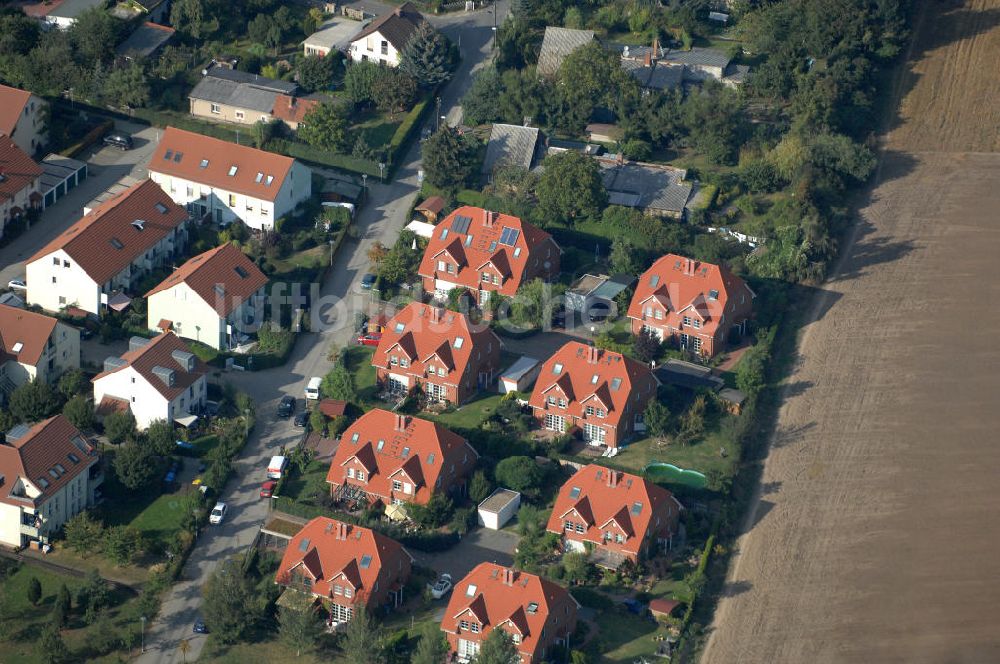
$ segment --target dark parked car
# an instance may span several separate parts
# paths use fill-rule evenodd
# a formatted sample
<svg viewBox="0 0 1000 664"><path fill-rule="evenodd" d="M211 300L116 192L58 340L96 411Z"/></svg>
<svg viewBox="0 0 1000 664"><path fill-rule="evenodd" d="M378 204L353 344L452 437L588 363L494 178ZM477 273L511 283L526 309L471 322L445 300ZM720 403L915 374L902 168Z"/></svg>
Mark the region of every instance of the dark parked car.
<svg viewBox="0 0 1000 664"><path fill-rule="evenodd" d="M361 284L362 289L370 290L375 283L377 278L373 273L367 273L362 277Z"/></svg>
<svg viewBox="0 0 1000 664"><path fill-rule="evenodd" d="M611 316L613 315L613 310L611 305L605 302L598 301L591 304L588 313L588 317L591 322L603 322Z"/></svg>
<svg viewBox="0 0 1000 664"><path fill-rule="evenodd" d="M288 419L294 412L296 404L296 400L294 397L286 395L281 400L278 407L277 412L278 417Z"/></svg>
<svg viewBox="0 0 1000 664"><path fill-rule="evenodd" d="M309 420L309 412L303 411L296 414L293 422L295 427L307 427Z"/></svg>
<svg viewBox="0 0 1000 664"><path fill-rule="evenodd" d="M193 628L193 632L199 634L209 634L208 630L203 620L199 619L194 622Z"/></svg>
<svg viewBox="0 0 1000 664"><path fill-rule="evenodd" d="M126 134L114 133L115 134L110 134L103 139L104 144L111 147L116 147L123 151L131 149L133 145L132 138Z"/></svg>

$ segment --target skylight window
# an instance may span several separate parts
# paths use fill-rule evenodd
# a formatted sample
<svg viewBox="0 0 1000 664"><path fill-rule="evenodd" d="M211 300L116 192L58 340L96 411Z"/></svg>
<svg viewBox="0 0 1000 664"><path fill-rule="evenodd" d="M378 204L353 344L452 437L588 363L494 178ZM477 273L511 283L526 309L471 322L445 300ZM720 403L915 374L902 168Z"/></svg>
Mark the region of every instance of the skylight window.
<svg viewBox="0 0 1000 664"><path fill-rule="evenodd" d="M117 238L112 237L109 241L112 246L116 249L120 250L124 248L123 243Z"/></svg>
<svg viewBox="0 0 1000 664"><path fill-rule="evenodd" d="M256 174L255 181L257 184L261 183L263 179L264 175L261 171Z"/></svg>
<svg viewBox="0 0 1000 664"><path fill-rule="evenodd" d="M66 471L65 467L60 464L57 463L55 466L56 470L58 471L60 475L66 473Z"/></svg>
<svg viewBox="0 0 1000 664"><path fill-rule="evenodd" d="M168 208L162 203L156 203L154 207L158 212L162 214L166 214L168 210Z"/></svg>
<svg viewBox="0 0 1000 664"><path fill-rule="evenodd" d="M599 374L594 374L591 380L591 384L597 384L599 380Z"/></svg>
<svg viewBox="0 0 1000 664"><path fill-rule="evenodd" d="M527 606L527 612L530 614L534 614L537 612L539 604L535 602L530 602Z"/></svg>
<svg viewBox="0 0 1000 664"><path fill-rule="evenodd" d="M466 238L464 244L466 247L470 246L473 240L473 235L470 234L466 236Z"/></svg>
<svg viewBox="0 0 1000 664"><path fill-rule="evenodd" d="M209 164L209 160L207 159L202 159L199 165L202 169L206 168Z"/></svg>
<svg viewBox="0 0 1000 664"><path fill-rule="evenodd" d="M384 440L379 440L377 444L377 451L381 452L383 450L385 442Z"/></svg>
<svg viewBox="0 0 1000 664"><path fill-rule="evenodd" d="M23 348L23 343L21 342L16 342L12 347L11 349L13 353L19 353Z"/></svg>
<svg viewBox="0 0 1000 664"><path fill-rule="evenodd" d="M37 482L42 489L44 489L48 487L49 486L49 482L43 477L39 477L37 481Z"/></svg>
<svg viewBox="0 0 1000 664"><path fill-rule="evenodd" d="M246 270L241 266L236 266L234 269L238 276L244 279L248 277L248 274Z"/></svg>
<svg viewBox="0 0 1000 664"><path fill-rule="evenodd" d="M173 160L175 163L179 163L183 157L183 153L177 151L174 155Z"/></svg>
<svg viewBox="0 0 1000 664"><path fill-rule="evenodd" d="M466 591L466 596L471 597L475 596L477 590L477 586L474 584L469 584Z"/></svg>
<svg viewBox="0 0 1000 664"><path fill-rule="evenodd" d="M394 329L396 334L401 333L402 333L406 325L402 322L397 322Z"/></svg>
<svg viewBox="0 0 1000 664"><path fill-rule="evenodd" d="M426 461L427 465L433 465L435 459L435 455L434 453L430 453L427 457Z"/></svg>
<svg viewBox="0 0 1000 664"><path fill-rule="evenodd" d="M52 478L57 479L59 478L59 474L54 468L50 468L48 471L49 474Z"/></svg>
<svg viewBox="0 0 1000 664"><path fill-rule="evenodd" d="M141 219L137 219L132 222L132 226L136 228L139 232L140 231L144 230L144 227L145 221Z"/></svg>
<svg viewBox="0 0 1000 664"><path fill-rule="evenodd" d="M456 337L454 343L454 348L457 349L461 349L464 344L464 338L462 337Z"/></svg>
<svg viewBox="0 0 1000 664"><path fill-rule="evenodd" d="M497 240L492 240L489 246L489 253L493 253L496 249L498 245Z"/></svg>
<svg viewBox="0 0 1000 664"><path fill-rule="evenodd" d="M655 274L650 277L650 285L651 287L655 287L659 284L660 276Z"/></svg>
<svg viewBox="0 0 1000 664"><path fill-rule="evenodd" d="M709 291L709 299L712 300L717 300L719 295L719 294L718 290L714 290L714 289Z"/></svg>
<svg viewBox="0 0 1000 664"><path fill-rule="evenodd" d="M449 229L445 228L441 230L440 239L443 240L447 238Z"/></svg>
<svg viewBox="0 0 1000 664"><path fill-rule="evenodd" d="M71 453L68 456L69 460L75 464L78 464L80 460L75 454Z"/></svg>
<svg viewBox="0 0 1000 664"><path fill-rule="evenodd" d="M513 254L513 258L517 258L520 256L521 252L521 248L519 247L515 247Z"/></svg>
<svg viewBox="0 0 1000 664"><path fill-rule="evenodd" d="M579 497L581 493L581 488L576 486L573 486L569 495L571 499L575 499Z"/></svg>
<svg viewBox="0 0 1000 664"><path fill-rule="evenodd" d="M616 391L620 388L621 384L621 379L616 377L617 378L612 379L611 384L611 390Z"/></svg>
<svg viewBox="0 0 1000 664"><path fill-rule="evenodd" d="M408 446L403 448L401 456L403 457L401 458L406 458L409 456L410 450L410 446L409 448Z"/></svg>
<svg viewBox="0 0 1000 664"><path fill-rule="evenodd" d="M267 175L265 181L265 185L269 187L272 183L274 179L274 175Z"/></svg>
<svg viewBox="0 0 1000 664"><path fill-rule="evenodd" d="M360 433L356 432L352 434L351 441L353 443L357 443L359 439L359 434Z"/></svg>
<svg viewBox="0 0 1000 664"><path fill-rule="evenodd" d="M563 369L563 365L560 363L556 363L553 367L552 371L554 375L560 375Z"/></svg>
<svg viewBox="0 0 1000 664"><path fill-rule="evenodd" d="M300 551L305 552L309 549L310 541L307 537L300 542L299 549Z"/></svg>
<svg viewBox="0 0 1000 664"><path fill-rule="evenodd" d="M360 564L361 569L367 569L370 567L372 560L372 556L367 554L362 557Z"/></svg>
<svg viewBox="0 0 1000 664"><path fill-rule="evenodd" d="M173 151L171 150L167 150L163 158L165 160L171 160L173 156Z"/></svg>
<svg viewBox="0 0 1000 664"><path fill-rule="evenodd" d="M641 502L634 502L631 509L631 514L636 516L640 514L642 510L643 506Z"/></svg>
<svg viewBox="0 0 1000 664"><path fill-rule="evenodd" d="M235 176L238 170L238 166L234 165L232 166L231 166L228 172L229 177L230 176Z"/></svg>

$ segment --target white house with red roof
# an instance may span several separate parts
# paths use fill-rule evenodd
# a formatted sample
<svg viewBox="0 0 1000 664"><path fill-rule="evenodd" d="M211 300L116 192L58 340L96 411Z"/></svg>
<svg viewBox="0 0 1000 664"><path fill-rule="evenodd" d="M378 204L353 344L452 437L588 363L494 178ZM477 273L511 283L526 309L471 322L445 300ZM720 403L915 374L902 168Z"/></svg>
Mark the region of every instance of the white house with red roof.
<svg viewBox="0 0 1000 664"><path fill-rule="evenodd" d="M458 405L463 403L478 391L486 388L492 383L500 368L501 340L486 323L473 323L467 315L420 303L410 303L385 325L379 344L372 358L379 383L393 392L405 392L419 386L429 402L446 401Z"/></svg>
<svg viewBox="0 0 1000 664"><path fill-rule="evenodd" d="M0 84L0 133L12 139L17 146L31 158L47 141L44 115L47 102L28 91Z"/></svg>
<svg viewBox="0 0 1000 664"><path fill-rule="evenodd" d="M0 526L0 545L20 548L31 542L46 542L67 520L96 503L99 486L103 480L97 451L79 431L61 414L33 425L20 425L7 432L0 447Z"/></svg>
<svg viewBox="0 0 1000 664"><path fill-rule="evenodd" d="M404 587L411 573L412 557L398 542L372 530L324 517L316 517L307 523L289 542L285 550L275 578L275 583L320 601L329 613L332 628L351 621L358 605L363 604L370 613L385 605L398 606L404 601Z"/></svg>
<svg viewBox="0 0 1000 664"><path fill-rule="evenodd" d="M43 169L37 164L8 136L0 136L0 237L4 236L8 223L26 215L29 209L42 207L43 197L39 190Z"/></svg>
<svg viewBox="0 0 1000 664"><path fill-rule="evenodd" d="M529 402L537 421L543 429L566 433L579 432L589 445L616 447L638 432L644 431L643 413L649 401L656 397L658 382L649 367L619 353L573 341L564 345L543 364Z"/></svg>
<svg viewBox="0 0 1000 664"><path fill-rule="evenodd" d="M68 369L80 367L80 331L52 317L18 308L0 304L0 391L7 394L25 383L35 380L51 383Z"/></svg>
<svg viewBox="0 0 1000 664"><path fill-rule="evenodd" d="M174 202L187 208L193 218L200 219L208 215L215 223L226 225L238 219L254 230L272 230L277 220L287 215L311 196L311 170L294 159L266 151L167 126L149 163L149 177L167 192Z"/></svg>
<svg viewBox="0 0 1000 664"><path fill-rule="evenodd" d="M502 629L510 635L519 656L520 664L536 664L544 661L553 646L566 645L576 626L579 605L568 590L553 582L535 575L483 561L455 585L440 625L458 661L467 662L479 655L482 644L493 630Z"/></svg>
<svg viewBox="0 0 1000 664"><path fill-rule="evenodd" d="M129 342L129 350L120 357L105 358L103 371L93 378L94 402L100 412L130 409L140 430L157 420L186 425L193 423L207 401L207 366L192 353L187 345L171 332L165 332L150 340L133 336Z"/></svg>
<svg viewBox="0 0 1000 664"><path fill-rule="evenodd" d="M154 270L171 262L186 247L188 214L154 183L147 180L136 184L94 208L26 261L27 301L50 311L58 311L72 306L99 317L108 307L119 309L128 306L130 299L132 286Z"/></svg>
<svg viewBox="0 0 1000 664"><path fill-rule="evenodd" d="M481 307L486 306L493 291L511 298L522 285L538 277L548 282L559 274L561 250L550 234L516 217L465 205L451 213L435 227L418 270L425 290L443 301L452 289L464 287Z"/></svg>
<svg viewBox="0 0 1000 664"><path fill-rule="evenodd" d="M355 62L370 61L381 65L394 67L399 64L400 57L406 45L426 20L411 2L404 2L366 25L359 33L352 37L348 49L348 55Z"/></svg>
<svg viewBox="0 0 1000 664"><path fill-rule="evenodd" d="M679 501L667 490L638 476L592 464L579 469L561 488L547 525L547 530L562 536L566 551L591 552L591 560L601 566L615 569L626 560L637 562L672 546L679 527L679 516L683 508Z"/></svg>
<svg viewBox="0 0 1000 664"><path fill-rule="evenodd" d="M662 341L673 340L681 348L705 357L710 357L723 350L733 329L745 334L747 322L752 313L752 304L755 294L743 280L733 274L727 267L698 261L673 254L660 257L639 279L628 312L634 335L645 329Z"/></svg>
<svg viewBox="0 0 1000 664"><path fill-rule="evenodd" d="M200 342L218 350L232 347L241 333L259 323L263 314L265 288L268 282L266 275L234 244L226 243L191 258L146 294L147 302L147 323L150 330L172 330L180 337Z"/></svg>
<svg viewBox="0 0 1000 664"><path fill-rule="evenodd" d="M354 422L343 434L327 475L331 496L365 502L380 502L387 506L407 503L426 504L434 493L446 494L464 491L466 480L476 465L479 456L467 440L439 424L423 419L374 408Z"/></svg>

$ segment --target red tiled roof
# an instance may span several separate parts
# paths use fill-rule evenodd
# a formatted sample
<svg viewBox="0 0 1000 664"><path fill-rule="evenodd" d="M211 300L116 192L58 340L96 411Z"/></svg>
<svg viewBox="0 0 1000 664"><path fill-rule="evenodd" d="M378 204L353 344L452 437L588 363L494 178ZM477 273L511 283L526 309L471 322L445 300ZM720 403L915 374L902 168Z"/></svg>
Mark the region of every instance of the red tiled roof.
<svg viewBox="0 0 1000 664"><path fill-rule="evenodd" d="M306 115L313 109L320 105L320 101L313 99L307 99L297 98L282 94L277 94L271 114L276 118L288 123L301 123Z"/></svg>
<svg viewBox="0 0 1000 664"><path fill-rule="evenodd" d="M478 460L478 455L465 439L439 424L415 417L401 415L380 409L373 409L354 422L343 434L327 475L327 483L339 485L347 482L383 499L387 504L395 497L421 504L426 503L435 490L445 490L470 472ZM353 463L361 464L369 475L364 482L348 478L347 470ZM413 483L415 491L410 495L391 489L393 480Z"/></svg>
<svg viewBox="0 0 1000 664"><path fill-rule="evenodd" d="M23 114L24 108L31 96L31 92L4 85L0 85L0 133L4 134L8 136L12 135L18 121Z"/></svg>
<svg viewBox="0 0 1000 664"><path fill-rule="evenodd" d="M350 42L354 43L374 33L378 32L395 47L397 51L401 51L417 29L425 20L415 6L409 2L405 2L377 18L360 31Z"/></svg>
<svg viewBox="0 0 1000 664"><path fill-rule="evenodd" d="M727 312L732 319L737 314L747 315L751 307L750 303L754 295L744 281L733 274L727 267L697 261L674 254L669 254L660 258L640 277L628 310L628 317L654 326L680 328L684 316L696 317L701 321L700 332L714 336ZM654 299L658 309L666 308L663 319L643 319L644 307L653 306Z"/></svg>
<svg viewBox="0 0 1000 664"><path fill-rule="evenodd" d="M330 418L334 418L344 415L346 408L346 401L328 398L320 401L319 406L320 411L326 416Z"/></svg>
<svg viewBox="0 0 1000 664"><path fill-rule="evenodd" d="M150 162L149 170L155 172L239 193L263 200L274 201L294 163L294 159L266 151L167 126ZM201 167L202 161L207 161L206 167ZM236 167L235 175L228 174Z"/></svg>
<svg viewBox="0 0 1000 664"><path fill-rule="evenodd" d="M651 370L643 364L616 352L590 346L572 340L562 347L543 364L530 399L531 408L544 409L547 397L553 391L564 394L569 406L561 413L583 418L586 406L592 400L598 400L607 412L607 416L594 421L603 424L618 426L620 419L629 399L635 397L635 390L642 390L645 401L654 396L657 384ZM555 371L556 365L560 365L560 371Z"/></svg>
<svg viewBox="0 0 1000 664"><path fill-rule="evenodd" d="M154 294L171 288L184 282L221 316L225 317L254 294L267 283L268 279L252 260L232 243L226 243L191 258L145 295L146 299Z"/></svg>
<svg viewBox="0 0 1000 664"><path fill-rule="evenodd" d="M424 378L427 362L437 367L445 365L447 372L443 379L450 384L458 385L470 364L479 353L487 353L487 345L492 343L494 348L500 348L501 341L488 325L471 323L467 315L415 302L408 305L386 324L372 360L373 366L403 374L416 375ZM401 356L405 354L408 358L410 366L406 368L391 364L391 355ZM460 347L455 346L461 337Z"/></svg>
<svg viewBox="0 0 1000 664"><path fill-rule="evenodd" d="M292 582L293 572L299 567L305 576L312 579L311 589L314 595L326 598L334 598L334 585L345 586L345 578L353 588L353 596L345 602L367 603L373 593L385 593L390 589L382 586L376 592L375 587L383 568L394 575L404 565L409 568L410 556L399 543L370 529L352 525L324 517L316 517L307 523L289 542L280 563L275 582L286 586Z"/></svg>
<svg viewBox="0 0 1000 664"><path fill-rule="evenodd" d="M11 360L27 365L36 366L55 328L57 320L52 317L6 305L0 305L0 363ZM14 350L16 344L21 344L18 350Z"/></svg>
<svg viewBox="0 0 1000 664"><path fill-rule="evenodd" d="M152 180L143 180L96 207L28 259L27 264L42 259L62 248L98 284L104 284L145 252L157 244L189 218L187 212L179 206Z"/></svg>
<svg viewBox="0 0 1000 664"><path fill-rule="evenodd" d="M95 382L110 374L123 370L129 365L144 378L163 396L171 401L191 386L201 377L207 374L207 366L199 359L194 356L194 369L190 372L172 355L176 351L190 353L190 348L172 332L167 331L158 335L141 348L124 353L120 358L128 363L112 370L101 372L91 380ZM174 386L169 386L153 372L154 367L162 367L174 370Z"/></svg>
<svg viewBox="0 0 1000 664"><path fill-rule="evenodd" d="M556 639L572 632L575 627L577 604L568 591L554 582L526 572L513 570L490 562L482 562L455 585L442 621L442 630L451 633L457 633L461 619L481 623L481 638L485 639L492 630L499 626L512 633L520 633L521 641L516 647L521 655L533 657L531 661L539 661L542 651ZM466 636L470 636L469 632L461 632Z"/></svg>
<svg viewBox="0 0 1000 664"><path fill-rule="evenodd" d="M438 214L443 210L445 203L444 199L440 196L430 196L415 208L416 211L422 211L430 212L434 214Z"/></svg>
<svg viewBox="0 0 1000 664"><path fill-rule="evenodd" d="M126 412L130 410L130 406L129 402L123 399L107 395L104 395L101 400L96 410L96 414L101 417L117 412Z"/></svg>
<svg viewBox="0 0 1000 664"><path fill-rule="evenodd" d="M442 280L458 284L477 291L481 282L482 267L490 261L496 266L498 260L506 261L505 265L496 267L507 276L497 291L511 297L521 285L523 276L530 266L536 273L545 260L554 261L559 258L540 255L541 245L548 240L557 253L558 249L550 234L516 217L487 211L481 208L463 206L450 214L436 226L424 253L419 272L422 277L433 278L437 276L437 254L447 250L458 263L457 274L439 273ZM467 230L461 231L465 218L469 219ZM463 218L461 225L456 226L459 217ZM512 242L509 237L516 233L516 237Z"/></svg>
<svg viewBox="0 0 1000 664"><path fill-rule="evenodd" d="M0 502L12 505L38 506L97 461L95 450L79 431L61 414L33 425L23 436L0 446L0 475L5 479L0 488ZM29 482L42 493L33 499L26 498L20 480ZM19 492L21 497L14 497Z"/></svg>
<svg viewBox="0 0 1000 664"><path fill-rule="evenodd" d="M661 598L650 600L649 605L650 611L655 614L669 615L676 608L683 603L677 600Z"/></svg>
<svg viewBox="0 0 1000 664"><path fill-rule="evenodd" d="M18 193L30 186L42 175L43 169L37 164L25 153L8 136L2 136L0 140L0 200L13 200ZM4 103L0 98L0 104Z"/></svg>
<svg viewBox="0 0 1000 664"><path fill-rule="evenodd" d="M628 537L620 547L637 555L649 531L658 532L683 508L670 492L638 476L608 469L593 463L580 469L561 487L547 525L547 531L563 534L566 518L576 522L583 521L587 524L586 532L574 538L601 544L609 521L614 520ZM666 512L667 507L673 512L669 516Z"/></svg>

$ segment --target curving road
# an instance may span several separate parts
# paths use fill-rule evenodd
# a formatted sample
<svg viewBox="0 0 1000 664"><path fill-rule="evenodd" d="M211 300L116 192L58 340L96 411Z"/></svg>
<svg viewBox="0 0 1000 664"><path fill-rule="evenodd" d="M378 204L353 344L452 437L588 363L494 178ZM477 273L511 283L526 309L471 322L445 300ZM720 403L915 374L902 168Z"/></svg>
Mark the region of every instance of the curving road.
<svg viewBox="0 0 1000 664"><path fill-rule="evenodd" d="M359 238L344 242L320 290L319 310L325 322L321 331L302 335L286 366L262 372L229 374L226 379L252 396L258 405L258 424L235 468L234 478L228 483L223 495L231 510L227 523L205 529L183 570L182 580L168 591L158 616L147 625L146 652L138 660L144 664L184 662L178 643L188 639L187 662L198 659L206 638L192 633L193 622L200 616L201 590L217 563L247 547L267 514L267 502L257 497L268 459L280 446L297 441L302 430L295 430L289 421L275 419L276 402L286 393L300 398L310 377L324 375L332 367L326 356L331 345L344 345L350 340L354 314L369 297L360 290L359 279L368 269L367 251L376 240L390 247L407 221L406 216L419 190L418 173L420 166L419 143L412 145L394 181L383 185L369 182L369 199L358 215ZM491 50L493 18L492 9L431 18L433 24L461 46L463 61L454 78L441 95L441 109L453 126L461 120L459 101L471 82L471 73L487 61ZM500 19L507 13L507 2L496 5Z"/></svg>

